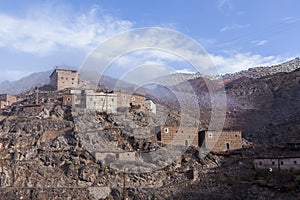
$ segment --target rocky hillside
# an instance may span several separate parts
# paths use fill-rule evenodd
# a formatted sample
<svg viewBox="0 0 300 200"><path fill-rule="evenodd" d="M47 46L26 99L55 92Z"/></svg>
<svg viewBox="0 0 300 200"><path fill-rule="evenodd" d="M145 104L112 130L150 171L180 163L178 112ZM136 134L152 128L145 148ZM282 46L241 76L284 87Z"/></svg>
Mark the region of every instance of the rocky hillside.
<svg viewBox="0 0 300 200"><path fill-rule="evenodd" d="M234 99L234 102L229 102L229 107L226 128L241 129L245 135L260 143L263 142L284 143L289 142L294 138L298 138L300 127L299 128L300 104L300 69L295 70L295 71L287 73L280 73L257 79L241 78L227 85L226 89L229 101Z"/></svg>
<svg viewBox="0 0 300 200"><path fill-rule="evenodd" d="M276 65L272 66L258 67L250 68L247 70L245 70L238 72L230 74L226 74L221 77L224 81L225 84L237 79L244 77L253 78L260 78L266 76L272 75L281 72L290 72L295 70L299 68L300 66L300 57L299 59L298 57L294 59L281 64Z"/></svg>

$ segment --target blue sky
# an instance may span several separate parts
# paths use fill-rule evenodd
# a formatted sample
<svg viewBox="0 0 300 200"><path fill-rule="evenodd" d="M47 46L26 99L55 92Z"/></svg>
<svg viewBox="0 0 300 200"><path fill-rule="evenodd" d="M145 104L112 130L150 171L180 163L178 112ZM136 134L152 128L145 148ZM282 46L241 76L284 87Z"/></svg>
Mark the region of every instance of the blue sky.
<svg viewBox="0 0 300 200"><path fill-rule="evenodd" d="M192 38L205 48L216 65L220 73L234 72L256 66L275 64L299 56L300 32L300 1L294 0L272 0L260 1L256 0L248 1L226 0L205 1L197 0L184 1L168 0L161 1L157 0L147 1L132 0L124 1L110 0L94 1L90 0L84 1L22 1L2 0L0 4L0 50L1 68L0 81L8 80L12 81L34 72L51 70L54 66L64 64L79 67L90 51L106 39L121 32L135 28L150 27L154 26L170 28L180 32ZM181 71L190 71L187 69L177 69Z"/></svg>

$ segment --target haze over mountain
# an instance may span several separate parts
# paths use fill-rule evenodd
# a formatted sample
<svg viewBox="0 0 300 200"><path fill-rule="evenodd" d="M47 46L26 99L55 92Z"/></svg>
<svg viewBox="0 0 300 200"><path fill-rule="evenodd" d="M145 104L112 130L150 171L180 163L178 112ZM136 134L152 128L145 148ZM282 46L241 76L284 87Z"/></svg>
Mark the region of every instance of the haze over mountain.
<svg viewBox="0 0 300 200"><path fill-rule="evenodd" d="M300 61L299 57L289 61L278 65L272 66L260 67L250 68L246 70L239 72L230 74L226 74L218 77L207 77L210 79L223 79L225 84L242 77L257 78L278 73L279 72L290 72L300 67ZM22 78L18 80L10 82L11 81L5 81L0 84L0 93L18 94L34 88L37 86L41 86L45 85L49 83L49 77L52 71L46 71L44 72L39 72L33 73L28 76ZM193 84L193 80L197 82L197 78L201 78L203 75L196 73L193 74L189 73L178 73L163 77L158 77L157 80L159 82L166 83L166 86L177 85L176 88L180 91L180 82L188 80L194 86L200 83ZM109 89L113 89L113 87L118 80L108 77L103 77L101 85L103 85ZM134 84L126 83L126 85L124 81L118 82L118 86L127 85L124 89L127 88L134 88L135 86Z"/></svg>

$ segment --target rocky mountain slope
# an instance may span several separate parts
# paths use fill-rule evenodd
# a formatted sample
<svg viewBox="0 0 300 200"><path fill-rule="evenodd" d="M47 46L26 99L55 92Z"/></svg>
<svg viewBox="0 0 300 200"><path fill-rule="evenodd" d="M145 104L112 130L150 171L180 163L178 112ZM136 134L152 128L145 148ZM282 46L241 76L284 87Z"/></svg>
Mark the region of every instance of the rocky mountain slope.
<svg viewBox="0 0 300 200"><path fill-rule="evenodd" d="M244 134L249 137L258 142L262 142L285 143L290 141L294 138L298 138L300 127L299 128L300 106L300 69L295 70L295 71L287 73L280 73L264 77L257 79L241 78L227 85L226 89L229 99L234 99L234 103L231 103L228 113L227 118L226 128L237 129L243 130ZM285 131L279 127L286 127ZM277 136L277 140L271 136Z"/></svg>
<svg viewBox="0 0 300 200"><path fill-rule="evenodd" d="M0 93L4 93L15 94L13 95L19 94L23 92L25 92L38 86L42 86L48 84L49 82L49 75L50 75L52 71L48 71L44 72L39 72L30 74L30 75L20 79L16 81L12 81L12 82L7 81L0 83Z"/></svg>

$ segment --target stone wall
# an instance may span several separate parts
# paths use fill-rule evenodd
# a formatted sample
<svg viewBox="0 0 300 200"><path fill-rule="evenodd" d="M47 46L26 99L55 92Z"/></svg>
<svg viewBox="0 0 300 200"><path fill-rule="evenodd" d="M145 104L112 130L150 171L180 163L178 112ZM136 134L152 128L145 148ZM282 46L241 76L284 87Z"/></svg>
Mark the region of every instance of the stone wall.
<svg viewBox="0 0 300 200"><path fill-rule="evenodd" d="M6 106L10 106L17 101L17 97L9 94L0 94L0 108L2 109L6 107Z"/></svg>
<svg viewBox="0 0 300 200"><path fill-rule="evenodd" d="M140 105L141 107L141 109L145 109L145 97L138 95L125 93L123 92L118 91L114 93L118 94L117 95L117 105L119 108L122 107L130 107L132 105Z"/></svg>
<svg viewBox="0 0 300 200"><path fill-rule="evenodd" d="M57 90L62 90L66 88L76 88L78 85L78 73L76 70L62 69L55 69L51 75L50 76L50 85L54 87Z"/></svg>
<svg viewBox="0 0 300 200"><path fill-rule="evenodd" d="M34 115L34 114L38 114L43 110L43 106L41 105L26 105L24 106L23 107L23 112Z"/></svg>
<svg viewBox="0 0 300 200"><path fill-rule="evenodd" d="M212 151L218 152L223 151L234 150L242 148L242 133L239 131L203 131L201 132L200 133L200 142L199 142L202 147L209 149Z"/></svg>
<svg viewBox="0 0 300 200"><path fill-rule="evenodd" d="M161 129L159 134L158 135L158 140L165 144L178 145L184 146L188 146L192 145L194 146L198 146L198 128L194 127L172 126L161 126Z"/></svg>
<svg viewBox="0 0 300 200"><path fill-rule="evenodd" d="M291 158L260 158L254 159L254 163L255 169L260 170L264 169L268 169L272 168L272 170L300 170L300 157L293 157L295 158L289 157Z"/></svg>

